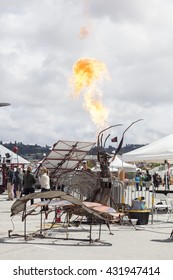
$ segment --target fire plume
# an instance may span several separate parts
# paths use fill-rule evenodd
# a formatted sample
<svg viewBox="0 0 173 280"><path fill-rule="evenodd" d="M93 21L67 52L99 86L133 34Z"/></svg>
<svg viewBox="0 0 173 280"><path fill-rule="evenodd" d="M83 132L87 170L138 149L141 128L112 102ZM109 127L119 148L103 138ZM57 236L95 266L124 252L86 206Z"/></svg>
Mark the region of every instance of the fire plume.
<svg viewBox="0 0 173 280"><path fill-rule="evenodd" d="M88 58L82 58L75 63L73 69L73 84L75 92L77 95L79 94L81 90L86 89L84 88L89 87L95 82L104 77L104 73L107 78L107 70L105 64L97 60Z"/></svg>
<svg viewBox="0 0 173 280"><path fill-rule="evenodd" d="M96 86L96 82L104 78L108 78L108 74L106 65L103 63L95 59L87 58L82 58L75 63L73 67L73 73L72 80L74 92L73 96L78 97L83 90L84 94L84 102L83 106L85 110L89 112L92 120L98 127L102 127L106 125L108 116L108 111L103 104L101 98L102 100L102 92Z"/></svg>
<svg viewBox="0 0 173 280"><path fill-rule="evenodd" d="M98 89L94 88L88 90L84 97L84 103L83 105L84 109L90 113L91 119L95 125L96 124L99 128L106 126L107 125L108 113L109 113L107 108L103 105L101 98L102 98L102 93Z"/></svg>

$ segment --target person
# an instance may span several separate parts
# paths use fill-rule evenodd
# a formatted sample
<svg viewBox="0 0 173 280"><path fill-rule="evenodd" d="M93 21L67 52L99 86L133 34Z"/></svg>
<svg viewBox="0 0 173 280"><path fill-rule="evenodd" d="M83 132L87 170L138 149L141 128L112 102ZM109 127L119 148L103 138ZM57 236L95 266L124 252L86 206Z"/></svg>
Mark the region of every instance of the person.
<svg viewBox="0 0 173 280"><path fill-rule="evenodd" d="M146 171L146 177L145 181L149 182L149 180L150 182L152 178L150 173L149 172L148 168Z"/></svg>
<svg viewBox="0 0 173 280"><path fill-rule="evenodd" d="M42 169L41 167L41 174L40 172L39 182L41 186L41 192L45 192L50 191L50 177L49 177L47 168L43 167ZM44 205L42 209L47 211L48 210L48 206L45 207ZM47 200L48 199L41 198L41 201Z"/></svg>
<svg viewBox="0 0 173 280"><path fill-rule="evenodd" d="M82 167L81 170L89 172L91 172L91 169L89 168L86 160L85 159L82 163Z"/></svg>
<svg viewBox="0 0 173 280"><path fill-rule="evenodd" d="M139 198L134 198L136 199L132 200L132 205L131 209L134 210L144 210L146 208L145 201L145 197L137 197Z"/></svg>
<svg viewBox="0 0 173 280"><path fill-rule="evenodd" d="M158 190L159 186L160 185L162 180L161 181L161 176L157 173L155 172L153 175L153 180L154 188Z"/></svg>
<svg viewBox="0 0 173 280"><path fill-rule="evenodd" d="M149 190L151 185L151 178L152 180L151 174L150 174L148 169L146 169L146 174L145 172L144 178L146 190Z"/></svg>
<svg viewBox="0 0 173 280"><path fill-rule="evenodd" d="M135 177L135 179L136 191L139 191L139 186L141 188L140 184L141 182L141 174L138 170Z"/></svg>
<svg viewBox="0 0 173 280"><path fill-rule="evenodd" d="M21 195L22 188L23 182L23 173L21 168L19 166L16 171L14 173L13 184L14 182L14 197L18 199Z"/></svg>
<svg viewBox="0 0 173 280"><path fill-rule="evenodd" d="M30 166L29 165L25 174L24 173L23 182L23 194L26 195L30 194L35 192L35 186L36 180L32 172L32 167ZM31 205L35 202L33 201L35 200L31 199Z"/></svg>
<svg viewBox="0 0 173 280"><path fill-rule="evenodd" d="M170 178L169 171L167 171L165 175L164 173L164 183L165 189L168 189L169 191L170 187Z"/></svg>
<svg viewBox="0 0 173 280"><path fill-rule="evenodd" d="M9 167L7 167L6 170L6 183L8 196L7 200L12 200L14 199L13 186L13 178L14 174L12 169Z"/></svg>

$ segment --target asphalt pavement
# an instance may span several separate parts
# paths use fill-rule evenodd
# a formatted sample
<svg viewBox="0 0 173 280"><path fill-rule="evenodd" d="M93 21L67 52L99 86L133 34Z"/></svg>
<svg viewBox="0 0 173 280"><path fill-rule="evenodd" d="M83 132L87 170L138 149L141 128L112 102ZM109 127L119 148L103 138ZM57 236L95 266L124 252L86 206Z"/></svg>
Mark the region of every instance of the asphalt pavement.
<svg viewBox="0 0 173 280"><path fill-rule="evenodd" d="M39 211L28 217L26 223L27 238L24 237L24 232L25 224L22 220L21 215L10 218L11 206L15 201L7 201L7 194L5 193L0 195L0 259L3 260L86 260L173 260L173 241L170 237L173 227L173 216L169 216L165 213L154 215L153 224L151 222L151 216L147 225L139 225L135 228L128 224L121 225L115 224L110 225L111 233L106 225L102 225L100 241L90 242L89 238L90 234L90 228L88 224L83 224L78 227L73 225L69 228L63 228L61 224L57 224L50 230L51 224L54 217L54 212L50 213L47 219L43 219L43 223L41 223ZM92 240L99 238L99 226L95 224L92 228ZM42 231L39 230L42 224Z"/></svg>

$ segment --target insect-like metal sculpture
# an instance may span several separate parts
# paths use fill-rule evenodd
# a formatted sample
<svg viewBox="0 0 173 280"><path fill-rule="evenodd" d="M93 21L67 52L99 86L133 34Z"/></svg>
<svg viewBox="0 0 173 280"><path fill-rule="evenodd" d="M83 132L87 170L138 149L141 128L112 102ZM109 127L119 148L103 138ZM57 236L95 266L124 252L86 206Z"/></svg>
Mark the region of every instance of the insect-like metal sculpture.
<svg viewBox="0 0 173 280"><path fill-rule="evenodd" d="M104 145L103 144L103 133L109 129L113 127L120 126L121 124L114 125L107 128L101 131L98 136L97 141L97 147L98 151L97 155L97 159L99 163L100 167L99 182L96 189L92 192L90 197L86 200L91 201L93 201L101 203L105 205L106 205L110 197L112 188L112 178L111 173L109 167L110 163L113 161L120 150L122 146L124 138L124 136L126 132L132 125L141 120L141 119L138 120L130 124L123 132L121 140L115 153L112 157L108 154L107 154L105 150L105 146L106 142L110 135L110 134L105 138Z"/></svg>
<svg viewBox="0 0 173 280"><path fill-rule="evenodd" d="M110 162L114 160L122 146L125 133L132 125L141 120L137 120L124 130L121 140L115 153L112 157L106 153L105 146L107 140L110 134L105 138L104 145L103 142L103 136L104 132L113 127L120 126L120 124L108 127L100 132L97 139L97 147L98 151L97 156L98 163L100 164L100 170L99 174L92 173L94 172L79 170L79 165L84 157L85 153L84 148L89 143L82 144L82 149L79 142L73 143L72 147L70 151L67 148L70 142L66 142L65 148L62 147L62 142L60 142L60 148L56 150L54 144L54 153L51 152L49 156L43 161L41 166L49 166L52 171L50 175L54 180L56 179L59 186L64 186L66 192L56 191L52 191L44 193L37 193L22 197L13 204L11 208L11 216L17 215L17 214L22 212L22 220L26 222L26 217L34 212L32 209L27 212L26 206L27 202L32 198L36 199L47 198L47 205L51 207L52 203L57 207L61 207L63 213L66 213L67 218L67 222L69 225L70 218L74 215L85 216L90 226L90 241L92 240L91 235L91 228L93 221L98 221L100 225L104 220L110 231L109 222L114 219L117 221L117 217L120 218L120 213L118 213L112 208L106 205L111 195L113 180L109 168ZM67 166L74 166L69 171ZM59 161L55 166L55 159ZM38 203L35 207L43 205ZM54 201L54 199L58 199L58 201ZM71 159L71 164L68 163ZM46 210L45 211L46 216Z"/></svg>

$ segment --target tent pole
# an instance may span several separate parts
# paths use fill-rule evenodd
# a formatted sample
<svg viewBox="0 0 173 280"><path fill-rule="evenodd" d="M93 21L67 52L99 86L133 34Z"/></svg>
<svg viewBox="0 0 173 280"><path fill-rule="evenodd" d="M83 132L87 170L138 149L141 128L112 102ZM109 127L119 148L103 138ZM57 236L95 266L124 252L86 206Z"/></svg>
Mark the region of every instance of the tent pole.
<svg viewBox="0 0 173 280"><path fill-rule="evenodd" d="M151 220L151 224L153 224L153 220L154 212L153 214L154 208L154 184L152 184L152 211Z"/></svg>

